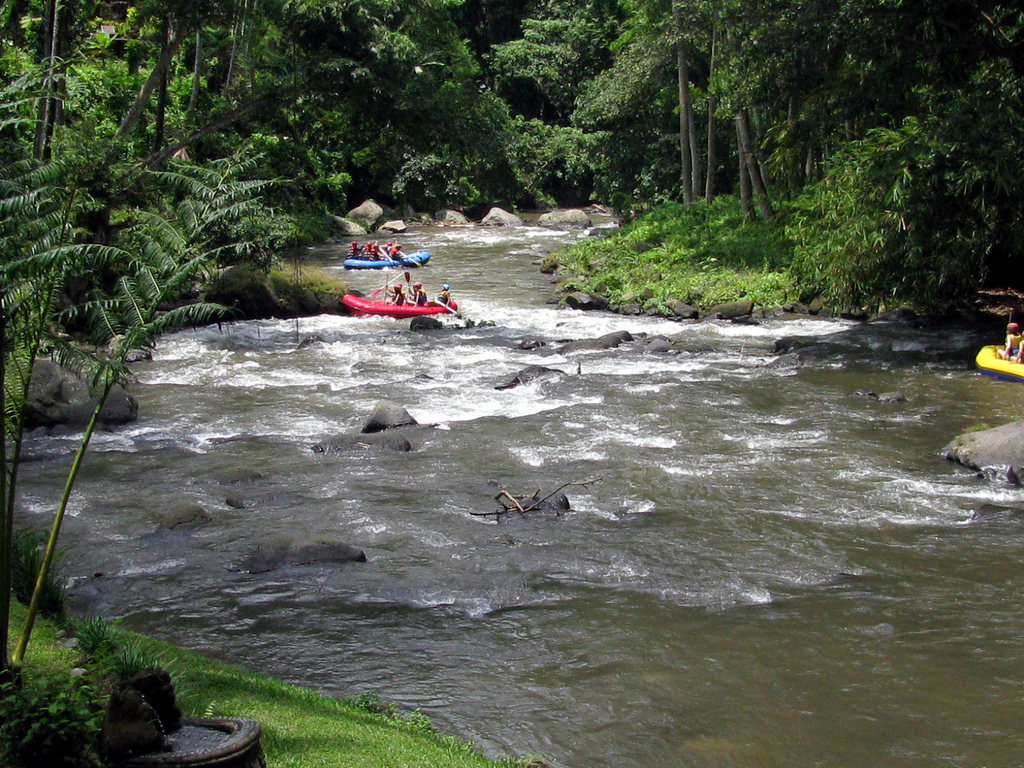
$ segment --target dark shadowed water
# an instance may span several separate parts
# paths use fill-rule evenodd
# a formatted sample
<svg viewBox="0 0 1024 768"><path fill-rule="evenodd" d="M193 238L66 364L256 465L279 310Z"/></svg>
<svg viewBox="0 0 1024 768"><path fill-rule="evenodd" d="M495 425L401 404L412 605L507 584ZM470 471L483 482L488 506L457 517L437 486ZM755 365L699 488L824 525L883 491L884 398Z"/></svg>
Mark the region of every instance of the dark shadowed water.
<svg viewBox="0 0 1024 768"><path fill-rule="evenodd" d="M77 601L129 627L341 697L369 691L428 715L441 731L472 739L490 756L539 753L558 768L717 766L977 767L1018 765L1024 750L1024 517L1003 513L972 524L972 513L989 504L1022 507L1021 490L983 480L943 459L940 449L961 430L1016 420L1024 387L979 376L972 367L977 332L810 319L743 325L581 313L545 304L552 287L533 262L576 235L528 229L424 228L404 240L434 253L431 264L415 273L432 292L447 280L467 317L494 325L414 334L403 321L334 317L232 324L172 334L138 370L139 422L95 439L66 529L68 575ZM340 539L366 550L368 563L290 567L256 575L231 570L262 542ZM316 442L356 433L380 398L403 404L422 426L408 433L414 452L312 452ZM43 524L55 504L72 440L37 437L23 479L25 518ZM496 483L517 493L565 488L573 508L561 516L494 522ZM207 509L213 522L195 531L158 531L159 516L187 501ZM560 343L626 329L639 339L614 350L558 355ZM776 339L797 336L808 342L801 369L769 367ZM308 253L366 291L384 284L382 273L343 273L341 248ZM506 391L494 384L535 363L564 373ZM645 352L646 339L661 333L693 351L672 355ZM902 392L906 400L887 404L857 392ZM299 349L298 341L313 334L324 341Z"/></svg>

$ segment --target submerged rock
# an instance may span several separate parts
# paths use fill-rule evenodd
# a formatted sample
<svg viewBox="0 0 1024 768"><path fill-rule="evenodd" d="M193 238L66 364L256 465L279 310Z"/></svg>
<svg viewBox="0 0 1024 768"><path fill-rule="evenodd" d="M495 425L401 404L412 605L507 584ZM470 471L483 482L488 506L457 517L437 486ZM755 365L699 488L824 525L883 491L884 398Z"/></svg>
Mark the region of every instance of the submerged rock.
<svg viewBox="0 0 1024 768"><path fill-rule="evenodd" d="M556 351L560 354L565 354L573 352L588 350L603 350L612 349L617 347L624 343L633 341L634 336L628 331L618 331L607 334L595 339L586 339L569 342L561 347Z"/></svg>
<svg viewBox="0 0 1024 768"><path fill-rule="evenodd" d="M346 452L356 449L368 449L387 450L399 452L412 452L412 445L405 436L392 430L387 430L378 432L361 434L357 437L351 436L335 438L318 443L312 446L313 453L330 454Z"/></svg>
<svg viewBox="0 0 1024 768"><path fill-rule="evenodd" d="M564 376L565 374L561 371L538 365L530 365L512 376L500 380L494 385L494 389L501 390L510 389L543 378L548 378Z"/></svg>
<svg viewBox="0 0 1024 768"><path fill-rule="evenodd" d="M338 564L353 562L367 562L365 551L346 543L329 540L322 540L303 544L297 544L287 541L279 541L258 545L255 551L232 569L255 574L268 572L287 565Z"/></svg>

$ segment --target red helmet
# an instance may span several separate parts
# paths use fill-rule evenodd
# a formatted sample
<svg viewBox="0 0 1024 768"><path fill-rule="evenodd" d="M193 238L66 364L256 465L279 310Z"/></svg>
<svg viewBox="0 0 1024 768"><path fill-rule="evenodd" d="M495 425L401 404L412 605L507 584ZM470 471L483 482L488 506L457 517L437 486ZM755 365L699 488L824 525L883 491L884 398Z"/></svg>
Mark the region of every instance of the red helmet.
<svg viewBox="0 0 1024 768"><path fill-rule="evenodd" d="M414 282L413 285L414 288L420 288L422 287L422 283L420 282Z"/></svg>

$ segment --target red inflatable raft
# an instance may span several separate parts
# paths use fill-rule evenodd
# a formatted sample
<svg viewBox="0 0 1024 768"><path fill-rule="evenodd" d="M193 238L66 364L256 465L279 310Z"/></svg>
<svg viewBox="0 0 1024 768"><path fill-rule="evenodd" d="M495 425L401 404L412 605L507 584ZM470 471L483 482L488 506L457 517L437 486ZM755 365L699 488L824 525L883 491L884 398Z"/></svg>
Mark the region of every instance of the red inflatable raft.
<svg viewBox="0 0 1024 768"><path fill-rule="evenodd" d="M421 306L410 304L397 305L383 301L362 298L349 294L345 294L338 300L355 316L385 316L395 318L409 318L424 315L449 314L456 314L458 308L456 303L452 300L447 306L431 302Z"/></svg>

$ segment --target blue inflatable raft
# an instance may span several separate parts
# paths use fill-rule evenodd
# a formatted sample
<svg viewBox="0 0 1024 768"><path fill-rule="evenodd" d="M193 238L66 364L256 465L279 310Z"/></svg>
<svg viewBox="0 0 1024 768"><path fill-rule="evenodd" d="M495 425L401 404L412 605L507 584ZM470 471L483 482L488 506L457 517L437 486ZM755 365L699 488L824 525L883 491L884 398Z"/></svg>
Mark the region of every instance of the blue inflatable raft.
<svg viewBox="0 0 1024 768"><path fill-rule="evenodd" d="M397 258L370 259L350 258L343 260L343 266L347 269L374 269L419 267L424 265L430 260L430 253L424 249L407 254L402 254Z"/></svg>

